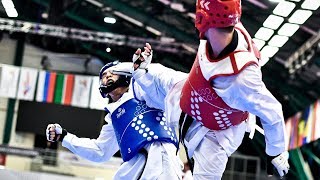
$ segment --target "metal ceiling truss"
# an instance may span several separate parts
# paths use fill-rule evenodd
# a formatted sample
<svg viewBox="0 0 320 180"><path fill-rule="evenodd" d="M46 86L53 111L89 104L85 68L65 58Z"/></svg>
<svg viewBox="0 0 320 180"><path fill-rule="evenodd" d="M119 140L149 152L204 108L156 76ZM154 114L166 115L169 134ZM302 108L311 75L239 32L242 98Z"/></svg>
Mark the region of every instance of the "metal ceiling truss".
<svg viewBox="0 0 320 180"><path fill-rule="evenodd" d="M143 46L146 42L150 42L153 46L153 48L159 51L163 51L173 53L179 52L180 53L189 53L191 52L185 49L190 47L183 43L171 42L164 42L154 39L145 38L130 36L121 35L112 33L86 30L66 27L53 25L36 23L0 18L0 30L4 31L25 33L57 37L68 39L72 39L84 41L88 41L102 43L111 45L126 46L135 48Z"/></svg>
<svg viewBox="0 0 320 180"><path fill-rule="evenodd" d="M283 61L276 59L279 63L283 64L288 70L293 69L295 69L296 70L301 68L302 66L307 64L307 61L305 64L301 62L302 64L296 68L293 67L293 64L304 60L308 61L312 59L316 53L318 47L317 47L320 42L320 31L315 35L313 36L308 40L294 53L290 56L287 60Z"/></svg>

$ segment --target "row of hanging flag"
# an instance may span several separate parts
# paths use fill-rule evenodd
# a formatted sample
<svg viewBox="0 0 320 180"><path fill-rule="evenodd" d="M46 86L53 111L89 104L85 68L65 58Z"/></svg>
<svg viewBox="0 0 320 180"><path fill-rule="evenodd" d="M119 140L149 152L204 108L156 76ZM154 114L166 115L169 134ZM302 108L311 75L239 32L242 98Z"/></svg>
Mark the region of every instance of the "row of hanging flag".
<svg viewBox="0 0 320 180"><path fill-rule="evenodd" d="M287 147L288 149L292 149L300 147L313 141L319 140L320 136L320 100L318 100L312 104L303 111L297 113L293 116L287 119L286 122L286 129L288 136Z"/></svg>
<svg viewBox="0 0 320 180"><path fill-rule="evenodd" d="M40 70L32 68L12 66L13 65L0 64L0 97L13 98L30 101L53 103L65 105L69 105L79 107L103 110L108 101L107 99L102 98L98 89L99 87L99 76L89 76L69 74L65 74L49 71Z"/></svg>

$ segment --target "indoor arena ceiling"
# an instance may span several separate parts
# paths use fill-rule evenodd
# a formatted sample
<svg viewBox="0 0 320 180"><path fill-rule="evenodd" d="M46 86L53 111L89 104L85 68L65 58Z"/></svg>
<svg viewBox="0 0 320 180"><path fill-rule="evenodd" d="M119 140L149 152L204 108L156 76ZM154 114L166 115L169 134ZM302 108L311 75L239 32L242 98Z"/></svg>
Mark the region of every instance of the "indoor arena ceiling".
<svg viewBox="0 0 320 180"><path fill-rule="evenodd" d="M91 41L82 41L78 39L42 36L27 34L26 40L35 45L56 52L91 54L100 58L106 63L114 59L121 59L129 62L136 47L143 47L145 41L151 42L155 48L154 61L179 70L188 71L192 64L198 42L197 33L194 27L195 0L50 0L27 0L21 1L13 0L19 15L16 20L75 28L92 31L107 32L117 35L123 35L123 43L117 43L113 41L106 43ZM313 6L312 14L276 53L262 69L264 74L264 81L270 90L283 105L285 117L287 117L303 109L320 97L320 46L319 42L320 18L320 7ZM243 11L242 22L250 34L254 37L267 18L273 13L278 3L267 0L242 0L242 7ZM319 0L287 0L294 4L292 12L285 18L282 24L290 22L289 16L301 8L304 1L315 2ZM116 19L116 23L110 24L104 22L104 17L111 17ZM8 18L2 6L0 12L2 18ZM111 52L106 52L107 47L111 47ZM275 33L279 33L276 28ZM266 44L271 43L266 40Z"/></svg>

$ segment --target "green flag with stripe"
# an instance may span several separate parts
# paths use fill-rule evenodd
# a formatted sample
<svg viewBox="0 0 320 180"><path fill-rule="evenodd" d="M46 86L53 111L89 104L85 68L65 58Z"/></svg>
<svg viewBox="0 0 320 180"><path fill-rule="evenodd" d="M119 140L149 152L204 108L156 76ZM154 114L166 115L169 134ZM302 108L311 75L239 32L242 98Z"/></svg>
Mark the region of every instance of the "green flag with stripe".
<svg viewBox="0 0 320 180"><path fill-rule="evenodd" d="M54 102L58 104L62 104L63 100L63 96L64 86L65 75L63 74L57 74L56 82L55 93L54 98Z"/></svg>

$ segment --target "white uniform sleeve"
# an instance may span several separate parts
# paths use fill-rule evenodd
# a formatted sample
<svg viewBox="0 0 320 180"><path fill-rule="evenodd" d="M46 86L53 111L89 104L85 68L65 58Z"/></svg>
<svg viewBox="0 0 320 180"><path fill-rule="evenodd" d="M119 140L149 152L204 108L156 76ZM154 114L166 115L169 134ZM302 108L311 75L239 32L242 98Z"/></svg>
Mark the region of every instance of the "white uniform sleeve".
<svg viewBox="0 0 320 180"><path fill-rule="evenodd" d="M67 148L75 154L79 155L79 156L92 161L97 162L104 162L109 160L119 149L112 124L108 124L103 126L100 133L99 137L97 139L81 138L77 137L77 136L70 133L67 134L64 138L62 142L62 146Z"/></svg>
<svg viewBox="0 0 320 180"><path fill-rule="evenodd" d="M186 78L188 74L168 68L160 64L150 64L148 67L148 72L143 74L139 73L140 74L133 73L133 77L135 82L133 85L135 96L138 99L146 101L149 106L164 110L165 109L164 100L171 89L176 83Z"/></svg>
<svg viewBox="0 0 320 180"><path fill-rule="evenodd" d="M231 107L245 111L260 117L263 128L265 132L266 148L266 153L271 156L277 155L285 151L285 128L284 121L281 104L277 100L269 91L266 87L262 80L262 76L260 68L255 65L251 65L243 70L239 75L224 77L219 77L214 80L213 83L214 88L218 95Z"/></svg>

